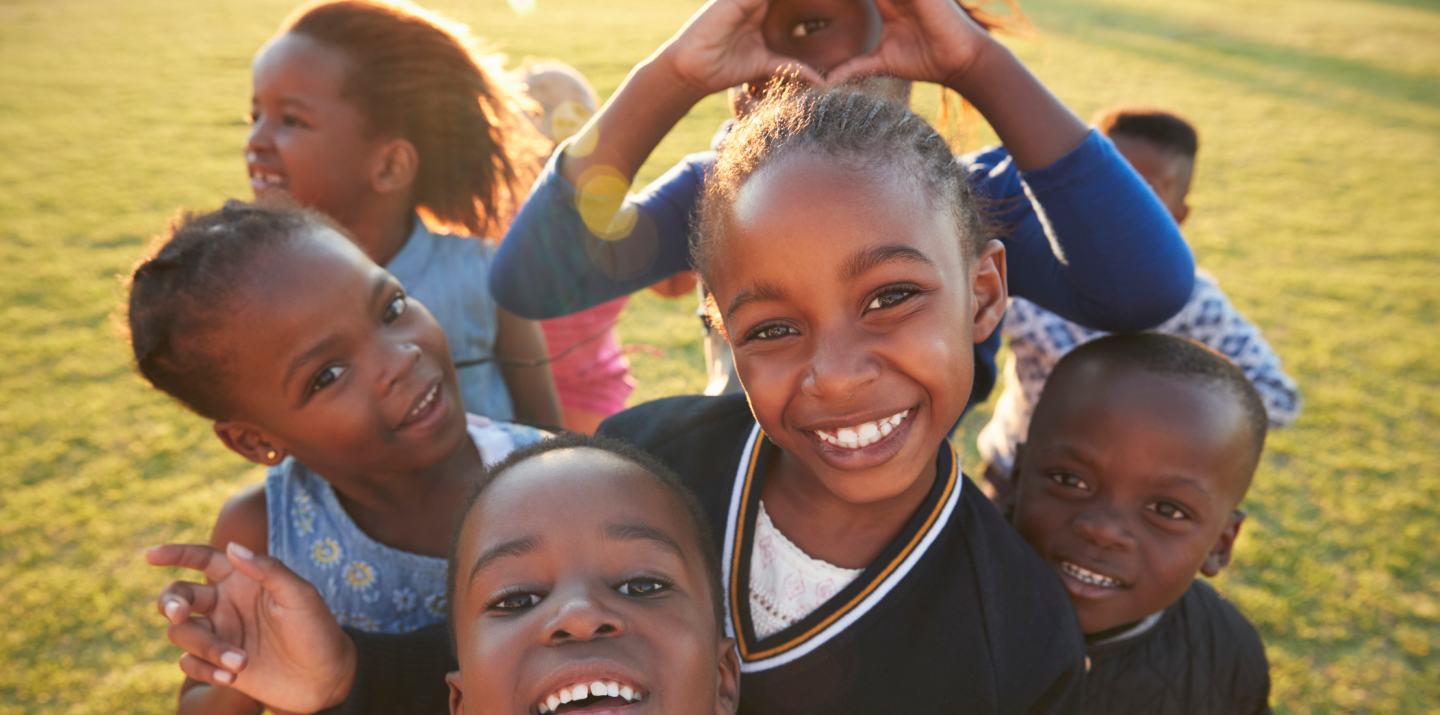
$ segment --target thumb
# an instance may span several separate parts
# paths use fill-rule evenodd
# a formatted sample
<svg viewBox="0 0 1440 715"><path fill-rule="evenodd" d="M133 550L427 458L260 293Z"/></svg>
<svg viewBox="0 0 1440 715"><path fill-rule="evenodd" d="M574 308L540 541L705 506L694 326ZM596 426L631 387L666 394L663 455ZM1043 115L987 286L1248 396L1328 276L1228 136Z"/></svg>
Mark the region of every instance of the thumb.
<svg viewBox="0 0 1440 715"><path fill-rule="evenodd" d="M267 555L258 555L240 544L232 542L227 545L227 557L236 570L257 582L274 600L280 607L298 609L313 608L318 601L318 595L313 586L296 574L277 559ZM324 609L323 604L318 607Z"/></svg>

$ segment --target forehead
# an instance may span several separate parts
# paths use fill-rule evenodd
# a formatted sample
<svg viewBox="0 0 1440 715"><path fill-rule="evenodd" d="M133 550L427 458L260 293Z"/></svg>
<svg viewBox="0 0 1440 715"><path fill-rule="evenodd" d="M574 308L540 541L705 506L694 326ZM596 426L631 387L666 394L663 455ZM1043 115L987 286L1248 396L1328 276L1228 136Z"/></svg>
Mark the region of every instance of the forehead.
<svg viewBox="0 0 1440 715"><path fill-rule="evenodd" d="M906 244L918 249L932 260L948 268L964 267L962 239L949 211L931 199L928 191L913 174L892 163L839 157L803 149L784 156L762 168L740 187L726 219L717 263L719 283L732 283L760 267L756 257L775 258L789 276L797 280L814 280L822 264L846 261L855 250L878 244ZM797 273L796 266L810 266L816 269Z"/></svg>
<svg viewBox="0 0 1440 715"><path fill-rule="evenodd" d="M679 544L693 568L703 563L685 506L642 467L609 452L591 448L566 448L538 455L513 466L493 483L466 516L459 547L462 564L467 554L510 539L538 533L548 539L547 548L559 546L576 555L607 548L602 539L596 538L611 523L646 525L662 530Z"/></svg>
<svg viewBox="0 0 1440 715"><path fill-rule="evenodd" d="M1062 379L1049 382L1033 420L1026 450L1040 453L1058 443L1085 445L1090 451L1103 452L1112 448L1121 451L1134 472L1155 472L1173 468L1206 475L1233 486L1233 475L1246 473L1252 446L1244 409L1225 386L1217 381L1151 372L1133 364L1093 357L1061 374Z"/></svg>
<svg viewBox="0 0 1440 715"><path fill-rule="evenodd" d="M268 88L282 89L290 93L332 98L338 98L351 69L351 60L344 52L321 43L305 35L291 32L272 39L257 52L251 64L256 93Z"/></svg>

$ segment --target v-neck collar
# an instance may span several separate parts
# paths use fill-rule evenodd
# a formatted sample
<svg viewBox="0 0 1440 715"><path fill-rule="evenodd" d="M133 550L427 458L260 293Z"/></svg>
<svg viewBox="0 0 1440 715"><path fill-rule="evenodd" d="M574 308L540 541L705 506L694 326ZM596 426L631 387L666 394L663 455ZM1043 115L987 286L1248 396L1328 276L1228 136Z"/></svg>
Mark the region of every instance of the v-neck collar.
<svg viewBox="0 0 1440 715"><path fill-rule="evenodd" d="M951 518L965 481L958 472L958 461L948 440L940 447L935 484L902 531L855 580L805 618L765 638L757 639L750 614L749 582L754 537L766 467L773 447L757 423L752 429L737 469L727 521L722 565L727 586L727 633L736 639L740 651L742 672L758 672L783 665L803 656L837 636L872 609L903 580Z"/></svg>

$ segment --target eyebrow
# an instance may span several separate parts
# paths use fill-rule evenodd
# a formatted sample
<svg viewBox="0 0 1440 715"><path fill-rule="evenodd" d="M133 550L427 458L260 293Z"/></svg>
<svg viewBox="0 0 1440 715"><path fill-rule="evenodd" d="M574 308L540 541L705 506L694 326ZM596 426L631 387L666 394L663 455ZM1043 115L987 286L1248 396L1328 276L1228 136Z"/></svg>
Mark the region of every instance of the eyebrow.
<svg viewBox="0 0 1440 715"><path fill-rule="evenodd" d="M606 526L605 534L608 539L624 541L650 541L673 553L682 561L687 561L685 555L677 542L661 529L642 524L628 523L611 523Z"/></svg>
<svg viewBox="0 0 1440 715"><path fill-rule="evenodd" d="M742 289L732 300L726 310L726 316L732 315L740 308L753 303L769 301L778 301L788 299L788 292L782 287L772 283L762 281L755 283L750 289Z"/></svg>
<svg viewBox="0 0 1440 715"><path fill-rule="evenodd" d="M469 578L473 580L480 572L502 558L516 557L531 553L538 549L542 543L542 538L535 536L527 536L499 544L483 553L476 561L472 567Z"/></svg>
<svg viewBox="0 0 1440 715"><path fill-rule="evenodd" d="M287 390L290 383L295 373L306 364L333 347L335 343L339 342L340 336L335 334L330 334L318 342L309 349L292 360L282 380L282 390ZM380 270L373 279L373 284L369 300L371 304L375 303L384 292L389 283L389 274Z"/></svg>
<svg viewBox="0 0 1440 715"><path fill-rule="evenodd" d="M841 271L842 280L848 281L858 277L871 270L884 264L894 262L909 262L933 268L936 264L922 252L912 247L898 244L887 244L859 249L846 262Z"/></svg>
<svg viewBox="0 0 1440 715"><path fill-rule="evenodd" d="M1153 477L1151 481L1164 486L1174 486L1186 488L1199 494L1206 497L1210 496L1210 490L1205 486L1203 482L1194 478L1176 474L1166 474Z"/></svg>

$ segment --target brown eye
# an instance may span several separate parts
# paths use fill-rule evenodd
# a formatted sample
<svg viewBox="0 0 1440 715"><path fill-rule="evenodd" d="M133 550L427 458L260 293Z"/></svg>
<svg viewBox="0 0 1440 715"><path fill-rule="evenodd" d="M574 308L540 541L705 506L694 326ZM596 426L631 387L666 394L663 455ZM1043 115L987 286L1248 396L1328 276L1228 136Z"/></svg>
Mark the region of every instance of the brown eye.
<svg viewBox="0 0 1440 715"><path fill-rule="evenodd" d="M1046 475L1058 485L1069 488L1085 490L1089 489L1088 484L1081 478L1073 474L1062 472Z"/></svg>
<svg viewBox="0 0 1440 715"><path fill-rule="evenodd" d="M826 19L808 19L800 22L793 26L791 32L791 36L797 38L809 36L825 28L830 24L830 20Z"/></svg>
<svg viewBox="0 0 1440 715"><path fill-rule="evenodd" d="M313 393L325 388L336 382L345 372L347 368L340 366L329 366L321 370L312 381L309 392Z"/></svg>
<svg viewBox="0 0 1440 715"><path fill-rule="evenodd" d="M1178 506L1172 503L1163 501L1153 503L1147 506L1148 509L1169 520L1183 520L1189 518L1187 514Z"/></svg>
<svg viewBox="0 0 1440 715"><path fill-rule="evenodd" d="M653 578L636 578L623 583L616 589L620 594L643 597L656 595L670 589L669 585Z"/></svg>
<svg viewBox="0 0 1440 715"><path fill-rule="evenodd" d="M390 324L396 320L406 312L408 306L406 297L402 294L397 294L387 306L383 319L386 324Z"/></svg>
<svg viewBox="0 0 1440 715"><path fill-rule="evenodd" d="M510 594L502 597L493 603L490 608L494 610L507 611L517 611L532 607L538 604L541 600L538 594L526 592Z"/></svg>
<svg viewBox="0 0 1440 715"><path fill-rule="evenodd" d="M775 340L792 335L796 335L799 333L789 326L781 324L773 324L760 327L752 331L747 338L749 340Z"/></svg>

